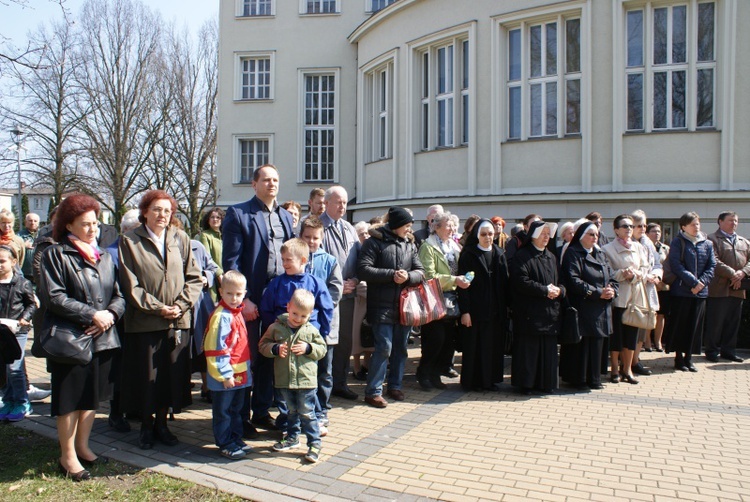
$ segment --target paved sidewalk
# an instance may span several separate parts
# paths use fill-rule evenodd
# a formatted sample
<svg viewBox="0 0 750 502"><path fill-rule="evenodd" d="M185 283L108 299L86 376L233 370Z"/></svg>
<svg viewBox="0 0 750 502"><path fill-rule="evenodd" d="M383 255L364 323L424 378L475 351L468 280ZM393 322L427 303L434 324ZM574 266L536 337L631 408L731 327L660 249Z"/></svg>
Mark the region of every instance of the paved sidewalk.
<svg viewBox="0 0 750 502"><path fill-rule="evenodd" d="M95 451L124 462L256 500L362 500L606 500L750 500L750 367L750 363L709 363L697 356L698 374L674 372L671 358L662 353L643 353L644 363L655 371L651 377L642 377L640 385L606 384L605 390L579 394L565 387L552 396L523 396L511 393L508 376L502 392L461 392L456 378L445 391L420 391L413 376L420 349L411 346L405 386L406 401L378 410L362 404L363 385L352 382L361 399L352 403L334 397L329 436L323 439L322 462L310 466L302 458L305 449L280 454L270 450L280 433L267 433L251 443L257 452L235 463L219 457L212 438L210 405L200 400L196 386L193 406L169 425L181 441L179 445L144 451L137 448L138 424L134 422L131 434L111 432L106 421L106 407L97 416L93 437ZM55 439L54 419L48 418L49 404L35 403L33 416L19 425ZM42 361L30 357L27 364L32 382L46 387L49 381Z"/></svg>

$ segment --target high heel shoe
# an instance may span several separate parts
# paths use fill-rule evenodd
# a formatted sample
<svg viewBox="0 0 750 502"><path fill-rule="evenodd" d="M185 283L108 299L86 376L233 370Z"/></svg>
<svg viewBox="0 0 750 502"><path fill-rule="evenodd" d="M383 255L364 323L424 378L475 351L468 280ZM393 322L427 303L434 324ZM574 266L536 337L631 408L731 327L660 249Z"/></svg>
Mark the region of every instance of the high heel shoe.
<svg viewBox="0 0 750 502"><path fill-rule="evenodd" d="M77 482L85 481L91 479L91 475L89 471L85 469L76 473L73 473L69 471L62 465L61 461L58 461L58 466L61 473L65 475L66 478L70 478L72 481Z"/></svg>
<svg viewBox="0 0 750 502"><path fill-rule="evenodd" d="M81 457L77 456L78 459L81 464L86 467L93 467L99 465L103 465L108 464L110 458L99 456L92 460L88 460Z"/></svg>
<svg viewBox="0 0 750 502"><path fill-rule="evenodd" d="M621 375L621 380L630 384L634 384L634 385L639 383L639 381L632 376L631 375L623 374L625 375Z"/></svg>

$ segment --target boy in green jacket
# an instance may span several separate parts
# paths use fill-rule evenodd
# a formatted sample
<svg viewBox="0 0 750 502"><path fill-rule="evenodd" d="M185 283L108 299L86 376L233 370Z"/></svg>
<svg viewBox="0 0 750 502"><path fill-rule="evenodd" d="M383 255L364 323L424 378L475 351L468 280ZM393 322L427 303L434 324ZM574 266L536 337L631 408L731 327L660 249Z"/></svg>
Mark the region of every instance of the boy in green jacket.
<svg viewBox="0 0 750 502"><path fill-rule="evenodd" d="M273 445L274 451L286 451L299 446L299 435L301 431L306 435L308 448L305 460L314 463L319 460L321 448L320 432L315 412L315 404L317 385L317 361L325 356L327 348L325 342L317 329L308 321L315 304L315 298L311 292L301 289L296 289L287 305L287 313L280 315L265 333L259 343L259 351L266 357L274 358L274 386L288 405L288 414L286 436L279 442Z"/></svg>

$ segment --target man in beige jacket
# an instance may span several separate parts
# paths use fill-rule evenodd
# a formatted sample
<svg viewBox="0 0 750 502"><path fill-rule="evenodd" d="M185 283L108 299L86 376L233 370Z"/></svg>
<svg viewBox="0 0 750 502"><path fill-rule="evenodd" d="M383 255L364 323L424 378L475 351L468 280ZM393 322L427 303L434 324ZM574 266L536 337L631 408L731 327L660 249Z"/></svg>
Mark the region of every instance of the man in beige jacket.
<svg viewBox="0 0 750 502"><path fill-rule="evenodd" d="M741 281L750 275L750 242L736 233L738 222L737 212L725 211L718 216L719 229L707 238L712 242L717 264L714 277L709 286L709 296L707 302L704 335L704 348L707 360L718 363L719 358L735 362L744 361L735 352L745 291L741 287Z"/></svg>

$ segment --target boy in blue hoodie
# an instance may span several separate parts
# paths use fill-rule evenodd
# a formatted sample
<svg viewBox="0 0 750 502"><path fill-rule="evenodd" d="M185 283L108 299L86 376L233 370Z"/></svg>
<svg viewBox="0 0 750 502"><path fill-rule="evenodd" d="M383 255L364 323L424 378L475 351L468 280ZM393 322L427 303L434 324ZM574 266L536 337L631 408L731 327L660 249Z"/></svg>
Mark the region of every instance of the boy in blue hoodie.
<svg viewBox="0 0 750 502"><path fill-rule="evenodd" d="M326 252L321 248L324 230L322 221L316 217L311 216L300 223L300 238L307 243L310 250L310 257L306 268L307 272L324 281L332 299L334 306L333 318L329 335L325 339L327 346L326 356L318 361L318 383L316 407L316 414L319 424L321 436L327 436L328 418L328 410L331 409L330 398L333 386L332 367L334 348L338 344L339 322L339 314L338 303L343 293L343 281L341 269L336 258Z"/></svg>
<svg viewBox="0 0 750 502"><path fill-rule="evenodd" d="M309 258L309 247L304 241L298 238L287 240L281 247L281 255L282 263L285 273L276 277L270 281L263 294L260 304L260 314L264 332L275 322L277 317L287 312L287 305L296 289L303 289L309 291L315 299L309 321L320 333L325 340L330 334L334 308L333 300L324 282L311 274L305 271ZM287 409L282 397L277 395L279 414L277 418L277 425L282 431L286 429L286 414Z"/></svg>

